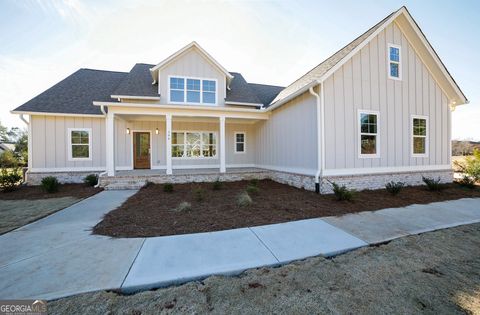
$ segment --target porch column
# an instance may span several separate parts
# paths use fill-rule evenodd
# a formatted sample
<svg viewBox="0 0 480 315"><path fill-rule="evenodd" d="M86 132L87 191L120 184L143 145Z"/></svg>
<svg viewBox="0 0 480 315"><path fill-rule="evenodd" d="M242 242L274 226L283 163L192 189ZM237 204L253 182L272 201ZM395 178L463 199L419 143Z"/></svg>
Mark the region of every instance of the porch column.
<svg viewBox="0 0 480 315"><path fill-rule="evenodd" d="M171 143L171 139L172 119L172 115L170 114L166 114L166 174L171 176L172 172L172 162Z"/></svg>
<svg viewBox="0 0 480 315"><path fill-rule="evenodd" d="M220 172L225 174L226 170L226 166L225 159L226 161L225 154L225 116L221 116L219 117L220 127Z"/></svg>
<svg viewBox="0 0 480 315"><path fill-rule="evenodd" d="M108 176L115 176L115 124L114 120L115 118L113 112L109 111L106 118L106 170Z"/></svg>

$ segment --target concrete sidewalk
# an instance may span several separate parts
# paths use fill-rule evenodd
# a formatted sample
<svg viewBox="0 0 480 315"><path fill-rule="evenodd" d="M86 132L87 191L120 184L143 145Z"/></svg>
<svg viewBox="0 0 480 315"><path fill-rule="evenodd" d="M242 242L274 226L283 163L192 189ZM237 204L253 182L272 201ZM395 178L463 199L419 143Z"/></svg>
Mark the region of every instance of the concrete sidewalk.
<svg viewBox="0 0 480 315"><path fill-rule="evenodd" d="M480 222L480 199L466 199L353 214L337 217L296 221L278 224L206 233L147 238L114 239L90 234L90 229L107 213L118 206L136 191L105 191L82 201L64 210L14 231L0 236L0 299L18 299L22 298L53 299L91 291L113 289L129 293L203 278L216 274L231 275L238 274L247 269L284 264L291 261L319 255L331 256L360 247L383 242L399 237L464 224Z"/></svg>

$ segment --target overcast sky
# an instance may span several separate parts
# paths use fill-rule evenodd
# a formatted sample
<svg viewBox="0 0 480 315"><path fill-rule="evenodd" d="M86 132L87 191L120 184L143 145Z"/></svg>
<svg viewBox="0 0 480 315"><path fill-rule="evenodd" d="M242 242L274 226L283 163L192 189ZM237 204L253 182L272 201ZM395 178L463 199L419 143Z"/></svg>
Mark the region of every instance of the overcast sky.
<svg viewBox="0 0 480 315"><path fill-rule="evenodd" d="M80 68L88 68L127 71L136 63L157 63L194 39L230 71L241 72L249 82L282 85L289 84L402 5L406 5L470 101L469 105L459 107L453 114L453 137L480 140L480 80L477 73L480 68L479 13L480 1L372 1L218 1L76 0L1 0L0 5L0 121L7 126L23 126L21 120L8 112L20 105Z"/></svg>

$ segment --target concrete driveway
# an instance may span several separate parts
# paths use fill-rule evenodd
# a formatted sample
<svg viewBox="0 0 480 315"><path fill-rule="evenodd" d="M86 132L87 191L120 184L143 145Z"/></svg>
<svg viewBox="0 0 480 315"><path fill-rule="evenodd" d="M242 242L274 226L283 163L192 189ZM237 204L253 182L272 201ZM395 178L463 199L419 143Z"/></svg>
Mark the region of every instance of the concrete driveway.
<svg viewBox="0 0 480 315"><path fill-rule="evenodd" d="M234 275L250 268L283 264L316 255L331 256L350 250L407 235L463 224L480 222L480 199L468 199L391 209L334 217L296 221L278 224L206 233L147 238L130 238L116 239L91 234L90 230L105 214L114 209L137 191L104 191L50 216L11 232L0 236L0 299L19 299L23 298L52 299L92 291L114 289L129 293L204 278L214 274Z"/></svg>

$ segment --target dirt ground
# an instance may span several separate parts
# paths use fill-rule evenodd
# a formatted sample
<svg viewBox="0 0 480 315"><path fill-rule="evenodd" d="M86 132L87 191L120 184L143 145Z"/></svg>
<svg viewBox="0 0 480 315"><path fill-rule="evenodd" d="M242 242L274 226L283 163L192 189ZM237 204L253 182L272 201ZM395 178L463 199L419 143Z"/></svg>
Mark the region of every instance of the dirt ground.
<svg viewBox="0 0 480 315"><path fill-rule="evenodd" d="M116 237L145 237L213 231L262 225L311 218L328 216L394 207L401 207L413 204L421 204L468 197L480 197L480 186L472 190L454 184L446 185L446 189L439 191L427 191L425 186L405 187L398 195L393 196L384 189L358 192L353 202L337 201L333 195L322 195L267 180L258 182L259 190L257 194L250 194L254 203L247 207L239 207L236 202L237 196L247 188L248 181L224 183L221 190L212 190L212 183L192 184L175 184L173 193L163 192L163 185L150 185L131 197L120 207L107 214L101 222L94 227L94 233ZM173 210L183 201L191 202L192 210L179 212ZM194 191L200 187L204 190L204 201L196 201Z"/></svg>
<svg viewBox="0 0 480 315"><path fill-rule="evenodd" d="M70 314L74 313L103 314L156 314L178 313L251 314L274 313L317 314L480 314L480 224L474 224L397 239L387 244L360 249L331 259L317 257L276 268L263 268L248 271L238 277L211 277L201 282L193 282L183 285L125 296L112 292L89 293L47 303L49 314Z"/></svg>
<svg viewBox="0 0 480 315"><path fill-rule="evenodd" d="M96 188L87 186L84 184L61 184L57 193L48 193L43 190L41 186L21 186L15 190L11 192L4 192L0 191L0 200L17 200L21 199L26 200L31 200L52 198L69 197L74 197L80 199L86 198L99 192L103 190L102 188Z"/></svg>

